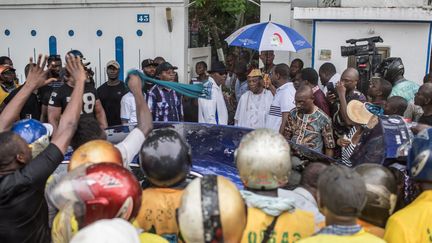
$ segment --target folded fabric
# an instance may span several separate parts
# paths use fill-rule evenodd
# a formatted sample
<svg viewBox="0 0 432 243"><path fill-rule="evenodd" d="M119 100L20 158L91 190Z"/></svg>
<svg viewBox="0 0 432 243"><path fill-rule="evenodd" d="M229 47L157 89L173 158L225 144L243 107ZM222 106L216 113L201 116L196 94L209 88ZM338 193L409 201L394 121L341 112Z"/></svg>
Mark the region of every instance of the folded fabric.
<svg viewBox="0 0 432 243"><path fill-rule="evenodd" d="M243 198L248 206L258 208L263 211L267 214L275 217L280 215L285 212L290 212L296 209L295 204L293 200L287 198L273 197L264 196L253 193L249 191L242 190L240 192Z"/></svg>
<svg viewBox="0 0 432 243"><path fill-rule="evenodd" d="M196 84L184 84L175 82L165 81L155 79L151 78L146 75L140 70L134 69L128 71L126 80L125 81L127 87L128 87L129 77L131 75L135 75L139 76L143 83L143 88L145 82L148 82L162 86L176 91L183 95L193 98L200 98L211 99L211 91L212 83L207 81L207 82Z"/></svg>

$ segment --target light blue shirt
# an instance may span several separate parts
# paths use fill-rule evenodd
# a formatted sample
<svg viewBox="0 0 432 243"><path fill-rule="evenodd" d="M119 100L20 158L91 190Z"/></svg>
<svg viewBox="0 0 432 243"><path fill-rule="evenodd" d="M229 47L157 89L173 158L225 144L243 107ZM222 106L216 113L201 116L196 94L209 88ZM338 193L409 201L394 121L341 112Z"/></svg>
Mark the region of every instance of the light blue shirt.
<svg viewBox="0 0 432 243"><path fill-rule="evenodd" d="M237 102L239 102L242 95L248 91L249 90L248 85L247 79L246 81L240 82L237 78L235 86L235 93Z"/></svg>

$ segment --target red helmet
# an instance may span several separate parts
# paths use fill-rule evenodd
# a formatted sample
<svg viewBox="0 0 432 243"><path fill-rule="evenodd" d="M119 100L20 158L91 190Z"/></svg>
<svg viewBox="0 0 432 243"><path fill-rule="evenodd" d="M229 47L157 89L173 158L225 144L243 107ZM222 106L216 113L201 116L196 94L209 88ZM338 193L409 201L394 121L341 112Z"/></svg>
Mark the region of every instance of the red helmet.
<svg viewBox="0 0 432 243"><path fill-rule="evenodd" d="M142 191L139 183L132 173L117 164L109 163L99 163L97 164L87 164L79 167L67 174L63 180L57 185L50 197L57 208L71 216L74 216L78 222L79 229L98 220L103 219L121 218L131 221L136 217L141 204L141 197Z"/></svg>

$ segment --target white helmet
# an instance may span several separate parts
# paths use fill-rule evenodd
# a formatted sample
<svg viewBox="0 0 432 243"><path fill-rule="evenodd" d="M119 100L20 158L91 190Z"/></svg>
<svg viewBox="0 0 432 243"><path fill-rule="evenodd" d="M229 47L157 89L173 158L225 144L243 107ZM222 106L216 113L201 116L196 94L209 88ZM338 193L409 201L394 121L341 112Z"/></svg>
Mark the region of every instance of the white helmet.
<svg viewBox="0 0 432 243"><path fill-rule="evenodd" d="M271 190L286 185L291 171L291 163L290 146L283 136L269 129L257 129L243 137L238 148L235 153L235 159L239 174L242 181L246 188L262 190Z"/></svg>

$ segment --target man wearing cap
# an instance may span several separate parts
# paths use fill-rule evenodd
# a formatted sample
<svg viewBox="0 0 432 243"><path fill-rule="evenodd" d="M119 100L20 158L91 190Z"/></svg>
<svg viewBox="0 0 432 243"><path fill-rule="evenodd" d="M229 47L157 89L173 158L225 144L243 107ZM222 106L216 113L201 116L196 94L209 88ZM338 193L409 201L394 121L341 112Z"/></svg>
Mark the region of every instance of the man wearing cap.
<svg viewBox="0 0 432 243"><path fill-rule="evenodd" d="M15 69L12 67L8 65L0 65L0 103L2 103L5 98L15 89L19 86L14 82L15 73Z"/></svg>
<svg viewBox="0 0 432 243"><path fill-rule="evenodd" d="M120 66L118 62L112 60L107 63L106 68L107 75L109 80L106 82L97 89L97 93L104 109L107 117L108 126L121 125L120 112L120 103L123 96L127 93L126 88L123 82L119 78L119 74Z"/></svg>
<svg viewBox="0 0 432 243"><path fill-rule="evenodd" d="M156 71L156 67L159 65L151 59L146 59L142 61L141 66L142 70L144 73L146 75L151 78L155 78ZM145 82L145 91L148 92L153 86L153 84L148 82Z"/></svg>
<svg viewBox="0 0 432 243"><path fill-rule="evenodd" d="M211 99L207 99L199 98L198 103L199 107L199 111L198 118L199 123L205 123L214 124L227 125L228 121L228 112L224 98L222 90L222 86L226 80L226 74L227 74L225 66L223 63L218 61L212 63L211 68L208 72L210 76L208 82L211 82Z"/></svg>
<svg viewBox="0 0 432 243"><path fill-rule="evenodd" d="M55 132L59 123L60 118L70 101L76 81L73 79L69 73L66 73L65 77L65 83L59 88L51 93L50 99L48 103L48 121L53 127ZM86 71L87 75L87 80L85 86L83 97L83 105L82 109L81 116L91 116L96 118L101 128L107 128L107 122L105 112L99 99L96 89L91 81L91 74L89 71L81 61L81 65L83 65ZM81 52L77 50L73 50L67 53L73 56L82 58L83 56Z"/></svg>
<svg viewBox="0 0 432 243"><path fill-rule="evenodd" d="M254 69L248 74L247 81L248 87L248 91L242 95L238 104L236 113L235 118L235 124L236 126L252 128L254 129L259 128L264 128L266 120L266 113L270 110L270 106L273 100L273 96L269 90L265 89L264 90L262 72L258 69Z"/></svg>
<svg viewBox="0 0 432 243"><path fill-rule="evenodd" d="M332 243L353 242L364 243L362 242L373 243L380 243L385 241L365 231L361 226L357 224L357 220L361 213L365 205L367 198L365 184L360 175L347 167L336 165L331 165L320 176L318 182L318 204L322 212L326 218L326 226L319 231L314 236L298 241L303 243L326 242Z"/></svg>
<svg viewBox="0 0 432 243"><path fill-rule="evenodd" d="M154 121L183 121L183 111L182 96L174 90L164 87L158 85L154 85L152 89L148 93L147 102L152 114ZM156 78L163 81L175 82L176 75L174 70L178 68L174 66L167 62L158 65L156 69Z"/></svg>
<svg viewBox="0 0 432 243"><path fill-rule="evenodd" d="M333 155L333 150L335 146L335 142L333 136L333 132L331 119L320 109L314 104L314 97L312 88L309 86L301 86L297 91L295 95L295 102L296 108L290 111L289 113L284 131L284 136L289 140L297 144L303 145L320 153L324 153L331 158Z"/></svg>

